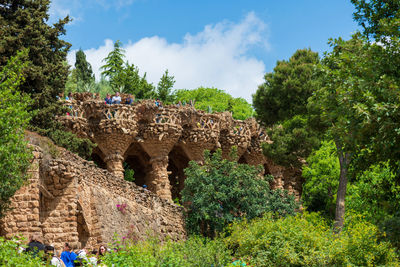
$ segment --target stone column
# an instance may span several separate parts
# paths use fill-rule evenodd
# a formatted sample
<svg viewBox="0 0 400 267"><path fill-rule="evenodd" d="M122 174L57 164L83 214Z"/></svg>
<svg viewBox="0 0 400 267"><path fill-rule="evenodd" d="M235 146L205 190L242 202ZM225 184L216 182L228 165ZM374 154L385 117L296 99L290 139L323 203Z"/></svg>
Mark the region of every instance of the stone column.
<svg viewBox="0 0 400 267"><path fill-rule="evenodd" d="M107 165L107 170L116 176L123 179L124 177L124 170L123 166L124 158L119 153L115 153L113 154L107 155L104 159L104 160Z"/></svg>
<svg viewBox="0 0 400 267"><path fill-rule="evenodd" d="M160 198L172 201L171 190L170 186L169 177L168 178L169 172L167 171L168 163L168 156L157 156L151 158L150 161L152 169L148 175L148 182L149 190L157 194Z"/></svg>

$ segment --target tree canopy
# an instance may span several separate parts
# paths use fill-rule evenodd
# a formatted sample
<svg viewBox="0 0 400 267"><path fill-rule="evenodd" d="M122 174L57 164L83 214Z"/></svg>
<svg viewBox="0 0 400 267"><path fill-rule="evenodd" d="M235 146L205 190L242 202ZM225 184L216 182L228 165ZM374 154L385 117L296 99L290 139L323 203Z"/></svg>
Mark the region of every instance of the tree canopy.
<svg viewBox="0 0 400 267"><path fill-rule="evenodd" d="M25 80L20 85L20 90L31 95L33 101L29 107L30 112L35 110L31 123L35 128L48 129L53 127L55 116L62 111L56 103L56 96L61 92L63 92L68 73L68 66L65 62L68 51L71 45L60 37L65 34L65 26L70 20L68 16L54 24L52 26L47 23L49 19L48 13L50 1L46 0L39 1L21 0L18 1L3 1L4 4L0 5L0 26L2 38L0 40L0 70L4 67L7 61L19 51L25 48L29 48L28 61L28 66L24 71Z"/></svg>
<svg viewBox="0 0 400 267"><path fill-rule="evenodd" d="M385 37L390 36L400 36L400 2L396 0L392 1L378 0L351 0L355 7L356 11L353 15L355 20L364 28L364 34L368 37L370 36L374 38L384 40Z"/></svg>
<svg viewBox="0 0 400 267"><path fill-rule="evenodd" d="M95 77L93 73L91 64L86 60L86 56L84 52L80 49L76 52L75 70L76 70L77 81L82 84L82 86L86 85L87 84L93 83L95 79Z"/></svg>
<svg viewBox="0 0 400 267"><path fill-rule="evenodd" d="M172 93L172 89L175 83L175 81L174 76L170 76L168 72L168 70L167 69L161 78L157 86L157 95L160 100L164 102L172 102L174 97L173 97Z"/></svg>
<svg viewBox="0 0 400 267"><path fill-rule="evenodd" d="M177 102L179 101L187 103L191 100L195 100L195 107L200 110L216 112L231 111L234 118L243 120L248 118L252 116L253 110L251 106L245 99L241 98L235 98L230 95L222 90L215 88L208 88L200 87L194 90L182 89L175 91L175 97Z"/></svg>
<svg viewBox="0 0 400 267"><path fill-rule="evenodd" d="M23 184L27 178L26 172L30 164L30 160L32 156L30 149L28 149L27 144L24 140L24 130L27 126L31 116L27 110L28 105L32 102L26 94L21 94L18 87L24 82L23 77L23 72L29 63L25 61L28 55L28 49L22 52L18 52L16 56L11 58L9 62L3 67L0 73L0 166L0 218L9 207L10 199Z"/></svg>
<svg viewBox="0 0 400 267"><path fill-rule="evenodd" d="M311 95L315 87L312 77L313 75L313 70L319 61L318 53L314 52L309 49L302 49L296 51L288 61L284 60L278 61L272 73L266 73L264 77L265 83L261 84L253 97L253 103L257 117L263 124L270 126L278 122L291 118L296 115L307 114L307 100Z"/></svg>
<svg viewBox="0 0 400 267"><path fill-rule="evenodd" d="M189 164L189 167L184 170L187 177L185 181L185 186L182 192L182 199L183 203L187 203L188 212L187 217L187 226L190 231L195 233L199 233L213 238L216 232L220 232L230 223L243 217L250 219L260 216L267 211L275 212L281 215L293 214L297 206L293 196L290 196L280 190L271 191L268 178L259 177L260 169L256 167L245 164L239 164L234 160L222 159L221 149L212 154L208 151L204 152L204 164L200 165L192 160ZM232 158L236 158L233 154Z"/></svg>

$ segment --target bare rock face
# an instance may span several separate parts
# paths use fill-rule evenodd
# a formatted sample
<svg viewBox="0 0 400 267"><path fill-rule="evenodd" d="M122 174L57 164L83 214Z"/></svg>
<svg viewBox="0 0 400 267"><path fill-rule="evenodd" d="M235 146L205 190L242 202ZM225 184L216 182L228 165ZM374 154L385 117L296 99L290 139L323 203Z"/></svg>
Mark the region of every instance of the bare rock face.
<svg viewBox="0 0 400 267"><path fill-rule="evenodd" d="M35 147L29 184L18 191L12 199L13 208L0 222L0 234L10 237L19 233L27 237L34 233L41 233L48 244L54 244L59 250L66 241L79 248L85 247L92 248L102 243L112 242L115 234L122 238L143 238L150 232L164 238L180 239L185 238L184 221L182 208L172 203L172 199L180 198L180 192L184 186L185 176L183 171L191 160L202 163L204 149L214 151L221 147L224 158L228 158L232 147L237 146L238 162L254 165L262 165L264 169L262 175L269 174L275 178L271 184L272 188L286 189L298 199L301 195L302 183L300 170L287 168L275 164L263 155L260 143L269 141L264 131L254 119L248 119L244 121L234 120L229 112L210 114L197 110L190 106L179 107L175 106L157 107L153 101L148 100L130 105L107 105L101 100L88 94L75 94L74 99L65 103L71 111L59 119L70 130L80 136L89 138L97 144L92 156L93 162L88 162L65 150L57 158L49 157L39 147ZM124 181L124 171L128 168L134 171L134 182Z"/></svg>

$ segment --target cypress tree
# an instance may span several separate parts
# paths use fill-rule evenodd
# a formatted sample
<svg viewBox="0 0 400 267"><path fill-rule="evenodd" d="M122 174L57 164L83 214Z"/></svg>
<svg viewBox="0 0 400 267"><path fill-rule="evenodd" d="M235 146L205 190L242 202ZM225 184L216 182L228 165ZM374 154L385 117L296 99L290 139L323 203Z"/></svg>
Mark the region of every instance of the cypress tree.
<svg viewBox="0 0 400 267"><path fill-rule="evenodd" d="M80 49L76 52L76 59L75 66L77 77L78 83L82 83L83 85L93 83L95 78L93 73L91 64L86 60L86 56L84 52Z"/></svg>
<svg viewBox="0 0 400 267"><path fill-rule="evenodd" d="M2 0L0 6L0 46L0 70L6 65L7 61L19 51L28 48L29 52L28 57L29 63L24 72L25 81L20 86L21 91L30 95L33 100L32 104L28 107L29 111L34 111L34 115L31 121L32 128L46 130L54 128L55 116L62 111L56 101L56 96L64 90L65 84L68 74L68 66L66 62L67 53L71 45L60 38L65 32L64 25L70 21L68 16L51 25L47 24L49 19L48 13L50 2L49 0Z"/></svg>

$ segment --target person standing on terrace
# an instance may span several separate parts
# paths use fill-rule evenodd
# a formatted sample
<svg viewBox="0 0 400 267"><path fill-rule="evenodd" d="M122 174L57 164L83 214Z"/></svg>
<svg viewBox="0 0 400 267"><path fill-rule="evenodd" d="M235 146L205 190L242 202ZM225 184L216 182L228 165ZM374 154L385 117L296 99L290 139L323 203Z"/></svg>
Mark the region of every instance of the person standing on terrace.
<svg viewBox="0 0 400 267"><path fill-rule="evenodd" d="M129 95L126 99L124 104L131 105L133 104L134 100L134 96L131 95L133 94L129 94Z"/></svg>
<svg viewBox="0 0 400 267"><path fill-rule="evenodd" d="M112 104L112 100L110 94L107 94L105 100L104 98L105 104Z"/></svg>
<svg viewBox="0 0 400 267"><path fill-rule="evenodd" d="M112 104L119 104L121 103L121 99L120 94L119 92L116 92L115 96L113 96L112 100Z"/></svg>

